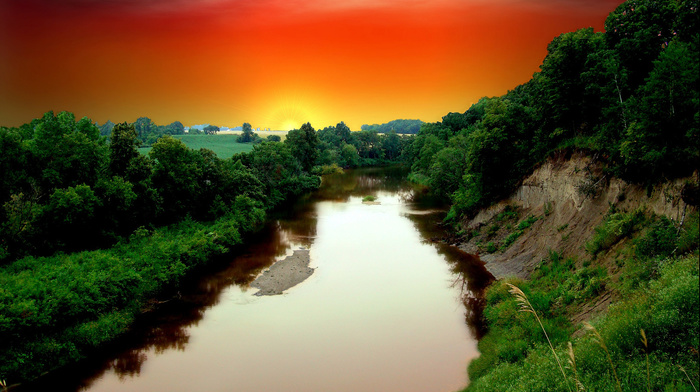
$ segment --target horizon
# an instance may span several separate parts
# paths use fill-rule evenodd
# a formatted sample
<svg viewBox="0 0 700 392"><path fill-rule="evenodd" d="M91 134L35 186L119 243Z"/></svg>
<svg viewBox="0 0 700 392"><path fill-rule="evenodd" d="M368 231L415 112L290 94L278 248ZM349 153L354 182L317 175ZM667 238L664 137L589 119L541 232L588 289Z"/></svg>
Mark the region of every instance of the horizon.
<svg viewBox="0 0 700 392"><path fill-rule="evenodd" d="M63 5L48 0L0 1L0 45L7 54L0 63L0 126L19 126L50 111L69 111L98 123L131 121L144 116L161 125L173 123L238 125L247 122L261 128L289 131L308 121L317 129L344 121L354 131L364 124L380 124L407 117L433 123L449 112L463 112L483 96L499 96L531 79L546 55L548 42L560 34L589 27L601 32L606 17L622 0L572 1L539 0L533 1L503 0L495 2L448 0L428 3L393 0L370 2L359 0L330 4L315 0L305 0L291 5L273 0L247 4L239 0L182 0L175 2L156 0L143 4L126 0L75 0Z"/></svg>

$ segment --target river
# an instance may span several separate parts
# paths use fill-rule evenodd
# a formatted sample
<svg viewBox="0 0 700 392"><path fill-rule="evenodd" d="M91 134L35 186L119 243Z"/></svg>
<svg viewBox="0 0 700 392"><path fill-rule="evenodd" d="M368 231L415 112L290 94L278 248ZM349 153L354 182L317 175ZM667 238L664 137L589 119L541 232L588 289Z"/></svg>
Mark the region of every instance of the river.
<svg viewBox="0 0 700 392"><path fill-rule="evenodd" d="M446 211L404 180L405 173L397 169L364 169L324 178L322 189L298 203L252 239L226 265L220 265L188 281L176 297L163 302L139 321L132 334L106 349L103 355L54 373L25 390L108 391L253 391L442 392L459 390L467 384L466 366L477 354L479 294L490 279L478 259L433 239L444 236L438 224ZM310 250L312 274L307 280L277 296L256 296L250 282L273 263L301 248ZM379 204L369 205L361 202L365 195L374 195Z"/></svg>

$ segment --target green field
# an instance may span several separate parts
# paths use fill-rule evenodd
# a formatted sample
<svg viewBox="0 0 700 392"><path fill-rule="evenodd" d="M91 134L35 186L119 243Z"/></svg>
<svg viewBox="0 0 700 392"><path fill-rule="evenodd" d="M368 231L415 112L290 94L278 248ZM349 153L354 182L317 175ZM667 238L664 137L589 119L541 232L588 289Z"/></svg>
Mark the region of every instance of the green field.
<svg viewBox="0 0 700 392"><path fill-rule="evenodd" d="M189 148L196 150L203 148L211 150L220 158L225 159L229 158L236 153L252 151L253 145L249 143L237 143L236 141L239 135L229 134L223 135L176 135L172 137L182 140ZM146 154L151 150L151 147L144 147L139 149L139 153Z"/></svg>

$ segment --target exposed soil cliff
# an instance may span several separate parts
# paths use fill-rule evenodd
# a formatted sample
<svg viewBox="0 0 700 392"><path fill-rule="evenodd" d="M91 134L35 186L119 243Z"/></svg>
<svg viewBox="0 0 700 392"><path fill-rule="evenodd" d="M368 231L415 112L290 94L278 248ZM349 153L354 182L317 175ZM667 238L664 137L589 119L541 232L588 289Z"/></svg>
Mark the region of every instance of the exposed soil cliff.
<svg viewBox="0 0 700 392"><path fill-rule="evenodd" d="M474 218L462 222L465 232L475 236L460 244L460 248L470 253L479 253L487 268L498 280L510 276L527 278L540 261L548 256L550 250L558 252L564 256L573 256L580 262L591 257L585 253L584 245L611 209L631 211L641 207L656 214L664 215L677 222L681 221L688 206L681 198L681 191L686 180L680 179L650 188L628 183L616 178L608 178L603 175L602 167L590 157L579 153L551 158L534 171L511 196L478 213ZM537 220L506 248L503 244L508 235L512 234L518 223L530 215ZM503 219L504 211L517 210L517 217L510 222ZM614 267L610 265L611 273L615 274Z"/></svg>

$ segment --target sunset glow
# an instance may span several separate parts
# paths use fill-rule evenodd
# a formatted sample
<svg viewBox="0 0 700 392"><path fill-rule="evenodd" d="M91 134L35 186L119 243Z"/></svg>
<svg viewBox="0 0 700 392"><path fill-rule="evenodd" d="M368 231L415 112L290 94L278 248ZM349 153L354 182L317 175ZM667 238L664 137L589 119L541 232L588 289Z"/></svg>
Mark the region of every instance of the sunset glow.
<svg viewBox="0 0 700 392"><path fill-rule="evenodd" d="M206 123L233 127L249 121L256 128L287 129L308 121L317 129L344 121L355 131L364 123L383 123L400 117L434 122L450 111L464 111L482 96L500 95L531 78L545 56L547 44L558 34L589 26L601 31L605 18L621 1L606 0L534 1L502 0L495 1L443 0L426 2L402 0L329 2L318 0L295 1L185 0L174 1L88 0L57 1L43 0L0 0L0 125L17 126L50 111L68 110L101 123L131 121L145 115L162 125L178 120L187 125Z"/></svg>

